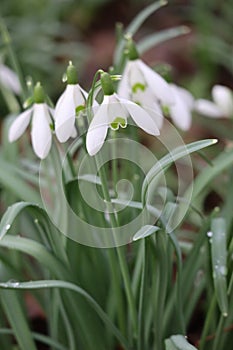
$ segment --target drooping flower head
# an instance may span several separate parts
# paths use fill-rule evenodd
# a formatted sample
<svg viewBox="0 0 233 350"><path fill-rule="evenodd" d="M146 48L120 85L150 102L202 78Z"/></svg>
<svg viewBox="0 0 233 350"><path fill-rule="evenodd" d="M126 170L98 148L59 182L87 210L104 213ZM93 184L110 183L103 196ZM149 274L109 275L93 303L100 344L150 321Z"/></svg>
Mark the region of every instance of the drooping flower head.
<svg viewBox="0 0 233 350"><path fill-rule="evenodd" d="M34 95L33 97L34 103L31 108L28 109L22 113L15 119L10 128L8 137L10 142L16 141L24 132L28 126L31 120L31 135L32 145L35 153L40 159L44 159L48 154L50 150L52 141L52 134L53 116L54 110L48 106L45 102L45 94L43 89L40 83L37 83L34 89Z"/></svg>
<svg viewBox="0 0 233 350"><path fill-rule="evenodd" d="M55 116L54 114L55 122L55 130L57 138L61 142L65 142L71 137L75 136L76 132L75 127L75 117L85 108L87 96L88 95L86 91L80 87L78 83L76 67L70 62L66 72L67 80L67 85L63 93L58 100L55 109Z"/></svg>
<svg viewBox="0 0 233 350"><path fill-rule="evenodd" d="M212 89L212 94L213 102L205 99L200 99L196 100L195 105L195 110L199 113L204 115L205 116L213 118L219 118L224 117L228 118L232 116L233 116L233 95L232 90L225 86L219 85L215 85Z"/></svg>
<svg viewBox="0 0 233 350"><path fill-rule="evenodd" d="M2 85L13 92L18 95L21 93L21 88L20 83L18 77L15 73L14 71L13 71L8 67L0 62L0 85Z"/></svg>
<svg viewBox="0 0 233 350"><path fill-rule="evenodd" d="M191 93L187 90L181 87L171 83L169 85L172 90L174 98L174 102L171 106L166 106L168 110L168 114L169 114L173 122L176 126L182 130L186 131L186 130L190 129L192 121L192 111L194 107L194 99Z"/></svg>
<svg viewBox="0 0 233 350"><path fill-rule="evenodd" d="M152 110L160 111L157 123L160 129L161 128L163 120L162 116L161 105L170 105L174 102L174 98L172 90L167 82L157 73L149 67L140 59L135 45L130 38L127 45L128 51L128 60L124 69L121 80L119 84L118 91L119 96L129 99L140 105L144 108L149 108Z"/></svg>
<svg viewBox="0 0 233 350"><path fill-rule="evenodd" d="M86 140L86 145L88 153L92 156L96 154L102 147L107 135L108 129L117 130L120 128L126 128L127 124L127 119L130 115L136 125L137 125L147 133L155 136L160 134L156 123L150 115L141 107L137 104L121 97L114 91L114 87L110 75L104 72L101 76L101 84L104 95L102 104L97 109L97 111L94 115L88 130Z"/></svg>

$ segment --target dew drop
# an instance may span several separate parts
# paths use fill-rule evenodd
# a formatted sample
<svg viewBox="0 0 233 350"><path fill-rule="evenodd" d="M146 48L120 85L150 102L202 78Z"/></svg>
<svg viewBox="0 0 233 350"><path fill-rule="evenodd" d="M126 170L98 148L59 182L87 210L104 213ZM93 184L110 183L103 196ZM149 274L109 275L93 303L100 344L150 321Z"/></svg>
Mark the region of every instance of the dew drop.
<svg viewBox="0 0 233 350"><path fill-rule="evenodd" d="M220 266L219 268L219 272L223 275L225 276L227 273L226 267L224 266Z"/></svg>
<svg viewBox="0 0 233 350"><path fill-rule="evenodd" d="M37 224L38 224L39 221L37 217L35 220L34 218L34 223Z"/></svg>
<svg viewBox="0 0 233 350"><path fill-rule="evenodd" d="M19 286L19 282L14 282L10 285L15 288Z"/></svg>
<svg viewBox="0 0 233 350"><path fill-rule="evenodd" d="M226 313L225 311L222 315L224 316L222 317L227 317L228 315L227 311Z"/></svg>
<svg viewBox="0 0 233 350"><path fill-rule="evenodd" d="M65 72L62 77L62 82L66 82L67 80L67 76Z"/></svg>
<svg viewBox="0 0 233 350"><path fill-rule="evenodd" d="M208 237L212 237L213 236L213 232L212 231L208 231L207 234Z"/></svg>
<svg viewBox="0 0 233 350"><path fill-rule="evenodd" d="M9 225L8 223L5 227L5 230L8 231L11 227L10 223Z"/></svg>
<svg viewBox="0 0 233 350"><path fill-rule="evenodd" d="M19 285L19 282L16 280L12 279L10 280L6 283L8 287L9 286L15 288Z"/></svg>

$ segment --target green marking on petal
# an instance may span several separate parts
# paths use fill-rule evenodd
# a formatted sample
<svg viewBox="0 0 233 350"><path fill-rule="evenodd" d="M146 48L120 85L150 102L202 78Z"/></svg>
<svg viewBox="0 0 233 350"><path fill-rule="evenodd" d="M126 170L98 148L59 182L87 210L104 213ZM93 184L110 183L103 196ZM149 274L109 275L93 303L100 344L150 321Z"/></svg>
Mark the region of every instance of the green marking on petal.
<svg viewBox="0 0 233 350"><path fill-rule="evenodd" d="M162 107L162 111L165 116L169 116L170 112L169 106L167 105L163 105Z"/></svg>
<svg viewBox="0 0 233 350"><path fill-rule="evenodd" d="M77 106L75 110L76 114L77 117L79 113L85 109L85 106L84 105L81 105Z"/></svg>
<svg viewBox="0 0 233 350"><path fill-rule="evenodd" d="M135 93L139 90L144 91L145 91L146 85L145 85L141 83L137 83L133 85L132 88L132 92Z"/></svg>
<svg viewBox="0 0 233 350"><path fill-rule="evenodd" d="M125 128L127 127L127 123L125 119L120 117L117 117L110 125L111 129L116 131L117 130L120 128L118 127Z"/></svg>
<svg viewBox="0 0 233 350"><path fill-rule="evenodd" d="M55 131L55 128L53 123L50 123L49 125L52 132Z"/></svg>

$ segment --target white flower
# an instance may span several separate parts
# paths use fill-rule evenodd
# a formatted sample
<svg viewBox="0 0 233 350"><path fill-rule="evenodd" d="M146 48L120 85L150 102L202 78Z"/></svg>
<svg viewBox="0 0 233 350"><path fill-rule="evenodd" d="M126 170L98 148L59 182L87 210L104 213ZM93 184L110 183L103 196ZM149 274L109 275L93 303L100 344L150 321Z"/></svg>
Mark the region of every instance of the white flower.
<svg viewBox="0 0 233 350"><path fill-rule="evenodd" d="M212 94L213 102L205 99L200 99L196 100L195 105L195 110L199 113L204 115L208 117L217 118L225 117L230 118L233 114L233 96L232 92L228 87L220 85L215 85L212 89Z"/></svg>
<svg viewBox="0 0 233 350"><path fill-rule="evenodd" d="M20 94L21 90L21 88L19 80L17 75L11 69L4 65L0 63L0 84L4 86L8 89L12 91L16 94Z"/></svg>
<svg viewBox="0 0 233 350"><path fill-rule="evenodd" d="M173 104L169 106L169 113L175 125L181 129L185 131L189 129L191 126L192 120L192 116L191 112L194 106L194 99L190 92L185 89L178 86L174 84L170 84L175 100Z"/></svg>
<svg viewBox="0 0 233 350"><path fill-rule="evenodd" d="M149 108L161 112L156 114L161 117L157 121L158 128L161 128L163 119L162 118L162 113L160 107L162 105L170 105L174 102L174 98L172 90L167 82L163 78L144 63L141 59L138 58L133 60L129 60L126 64L121 80L119 84L118 91L119 96L132 100L140 105L144 108Z"/></svg>
<svg viewBox="0 0 233 350"><path fill-rule="evenodd" d="M85 105L87 97L87 92L81 88L79 84L67 84L66 89L60 97L56 105L55 110L54 119L55 117L55 130L57 137L60 142L65 142L71 137L75 136L75 117L78 112L85 108Z"/></svg>
<svg viewBox="0 0 233 350"><path fill-rule="evenodd" d="M52 141L52 131L50 126L52 123L52 119L51 117L55 111L49 107L46 103L34 103L32 107L20 114L14 121L11 126L9 130L9 141L12 142L17 140L24 132L28 126L31 120L31 136L32 144L34 151L39 158L44 159L48 154L50 150Z"/></svg>
<svg viewBox="0 0 233 350"><path fill-rule="evenodd" d="M86 145L88 153L92 156L96 154L101 148L106 138L108 129L109 127L114 130L118 130L120 126L124 129L127 125L127 119L130 114L135 123L147 133L155 136L160 134L159 130L156 123L148 113L141 107L135 103L127 100L120 97L115 93L109 95L105 95L102 104L98 108L96 113L93 118L90 124L87 134L86 141Z"/></svg>

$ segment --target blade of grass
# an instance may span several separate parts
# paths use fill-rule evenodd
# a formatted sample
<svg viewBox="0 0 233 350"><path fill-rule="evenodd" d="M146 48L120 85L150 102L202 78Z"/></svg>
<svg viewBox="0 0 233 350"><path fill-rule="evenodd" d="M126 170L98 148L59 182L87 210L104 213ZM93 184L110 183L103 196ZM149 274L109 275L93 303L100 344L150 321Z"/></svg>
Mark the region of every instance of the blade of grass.
<svg viewBox="0 0 233 350"><path fill-rule="evenodd" d="M32 290L32 289L55 288L59 288L73 291L84 297L94 309L101 319L125 348L125 349L129 349L127 340L124 338L117 328L112 322L107 315L99 305L85 290L74 284L69 282L57 280L44 280L42 281L24 282L18 283L20 282L14 283L10 282L0 283L0 288L13 289L22 289L20 290L28 289Z"/></svg>
<svg viewBox="0 0 233 350"><path fill-rule="evenodd" d="M226 229L225 220L220 217L218 218L213 218L211 224L211 228L212 236L210 237L211 249L211 256L213 273L214 287L218 304L223 316L227 316L228 312L227 282L226 278L227 272L227 260L226 237Z"/></svg>
<svg viewBox="0 0 233 350"><path fill-rule="evenodd" d="M155 34L152 34L147 36L140 41L138 42L137 47L139 53L142 54L153 47L165 41L176 37L182 35L189 33L189 28L185 26L178 26L180 27L176 27L163 30Z"/></svg>
<svg viewBox="0 0 233 350"><path fill-rule="evenodd" d="M37 333L38 332L31 332L32 337L36 340L57 350L69 350L61 344L56 342L56 341L49 337L45 335ZM9 335L13 336L14 334L14 330L7 328L0 328L0 334L5 335Z"/></svg>
<svg viewBox="0 0 233 350"><path fill-rule="evenodd" d="M20 304L17 296L15 291L11 290L12 291L6 290L1 290L1 301L9 322L11 326L14 331L14 334L20 347L20 349L25 350L36 350L36 346L34 342L24 313Z"/></svg>

